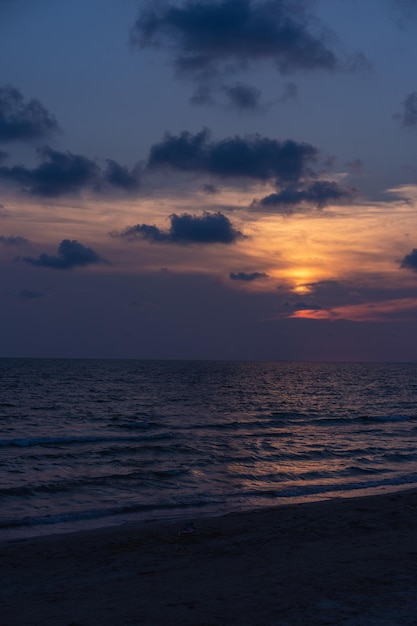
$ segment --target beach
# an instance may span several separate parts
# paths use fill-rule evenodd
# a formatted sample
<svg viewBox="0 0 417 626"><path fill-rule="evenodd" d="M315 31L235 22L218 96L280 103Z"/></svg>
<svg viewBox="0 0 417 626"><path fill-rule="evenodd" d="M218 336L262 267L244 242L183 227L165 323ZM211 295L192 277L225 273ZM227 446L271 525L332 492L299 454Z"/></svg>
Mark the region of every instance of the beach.
<svg viewBox="0 0 417 626"><path fill-rule="evenodd" d="M417 489L362 497L333 499L230 514L224 516L183 521L161 521L0 543L0 623L9 626L120 626L137 624L153 626L219 626L372 625L417 624Z"/></svg>

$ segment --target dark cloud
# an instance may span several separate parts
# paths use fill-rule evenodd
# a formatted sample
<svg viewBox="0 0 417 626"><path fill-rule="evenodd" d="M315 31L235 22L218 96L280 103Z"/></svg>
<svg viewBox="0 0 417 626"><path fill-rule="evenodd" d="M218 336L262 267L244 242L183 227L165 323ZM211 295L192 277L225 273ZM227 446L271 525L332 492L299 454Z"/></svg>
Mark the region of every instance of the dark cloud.
<svg viewBox="0 0 417 626"><path fill-rule="evenodd" d="M0 164L8 158L8 153L4 151L0 150Z"/></svg>
<svg viewBox="0 0 417 626"><path fill-rule="evenodd" d="M32 195L44 197L56 197L67 194L76 193L89 188L97 191L106 186L116 187L129 191L138 187L138 176L135 171L130 172L112 160L107 160L107 169L103 171L96 162L84 156L65 152L61 152L54 150L47 145L37 151L43 163L32 169L22 166L0 167L0 181L9 182L19 185L22 190L26 191Z"/></svg>
<svg viewBox="0 0 417 626"><path fill-rule="evenodd" d="M23 237L11 235L12 236L6 236L0 235L0 244L7 246L10 246L14 247L26 245L29 243L27 239Z"/></svg>
<svg viewBox="0 0 417 626"><path fill-rule="evenodd" d="M252 208L256 210L261 210L276 209L291 213L295 207L305 204L319 208L323 208L329 204L351 199L353 196L353 191L342 188L336 182L323 180L318 180L302 187L287 187L276 193L271 194L263 198L252 203Z"/></svg>
<svg viewBox="0 0 417 626"><path fill-rule="evenodd" d="M95 251L91 248L87 247L75 240L71 240L65 239L59 244L57 257L43 252L38 258L29 257L23 258L25 262L35 266L42 267L51 268L59 270L66 270L89 265L101 263L103 261Z"/></svg>
<svg viewBox="0 0 417 626"><path fill-rule="evenodd" d="M171 242L172 240L170 235L170 231L164 231L154 225L138 224L127 228L120 233L116 232L109 233L113 236L119 236L128 240L143 239L153 242Z"/></svg>
<svg viewBox="0 0 417 626"><path fill-rule="evenodd" d="M302 295L288 294L282 294L285 299L283 303L284 309L284 315L286 317L285 308L292 312L305 310L316 311L324 310L331 311L334 307L343 306L350 304L358 304L366 300L366 295L361 295L357 289L351 283L342 281L330 280L325 280L307 283L299 286L304 288L308 291Z"/></svg>
<svg viewBox="0 0 417 626"><path fill-rule="evenodd" d="M232 272L228 275L231 280L240 281L251 282L260 279L264 278L268 278L268 274L259 272L245 273L247 272L238 272L236 273Z"/></svg>
<svg viewBox="0 0 417 626"><path fill-rule="evenodd" d="M11 85L0 87L0 142L27 141L42 139L54 132L58 131L58 125L55 119L40 102L34 99L26 100L20 91Z"/></svg>
<svg viewBox="0 0 417 626"><path fill-rule="evenodd" d="M197 172L222 177L240 177L265 181L272 179L284 182L297 181L303 176L311 173L307 165L317 160L319 151L310 144L297 142L290 140L280 141L263 137L257 135L242 137L237 136L218 141L211 141L209 131L205 129L199 133L182 132L179 136L165 135L163 141L152 146L148 162L148 169L156 169L165 167L185 172Z"/></svg>
<svg viewBox="0 0 417 626"><path fill-rule="evenodd" d="M405 255L401 262L400 267L403 269L410 269L414 271L417 271L417 249L413 249L408 255Z"/></svg>
<svg viewBox="0 0 417 626"><path fill-rule="evenodd" d="M174 63L179 73L199 78L239 67L243 67L255 61L272 61L281 72L319 69L332 70L338 67L338 60L328 40L327 32L307 12L308 3L295 0L267 0L263 1L247 0L202 0L198 1L184 0L179 6L168 1L148 6L141 11L132 32L132 44L143 47L160 47L174 50Z"/></svg>
<svg viewBox="0 0 417 626"><path fill-rule="evenodd" d="M303 295L302 298L308 298L308 302L313 298L315 303L322 308L331 308L335 306L340 306L352 304L357 304L381 298L381 294L376 292L371 295L372 288L368 289L358 285L355 281L330 279L313 282L304 283L302 286L306 288L310 295ZM391 290L383 288L384 296L386 298L386 293Z"/></svg>
<svg viewBox="0 0 417 626"><path fill-rule="evenodd" d="M191 104L199 106L211 106L218 105L222 100L220 96L225 95L228 103L224 103L240 111L256 111L261 109L260 103L261 95L261 91L253 86L237 83L235 85L211 84L200 83L190 99Z"/></svg>
<svg viewBox="0 0 417 626"><path fill-rule="evenodd" d="M111 233L112 236L117 236L131 240L139 238L147 240L154 243L187 244L231 244L245 237L242 233L234 228L229 219L220 212L216 213L205 212L200 216L184 213L180 215L174 214L170 216L171 224L170 229L166 231L160 229L154 225L140 224L130 227L119 233Z"/></svg>
<svg viewBox="0 0 417 626"><path fill-rule="evenodd" d="M300 300L294 301L285 301L283 304L284 309L289 309L292 311L315 310L316 311L322 310L322 307L317 304L313 302L306 301Z"/></svg>
<svg viewBox="0 0 417 626"><path fill-rule="evenodd" d="M43 161L38 167L31 169L22 166L4 167L0 168L0 179L16 182L24 189L28 190L30 194L46 197L53 197L79 191L83 188L96 182L100 173L98 165L93 161L83 156L55 151L46 145L38 151Z"/></svg>
<svg viewBox="0 0 417 626"><path fill-rule="evenodd" d="M127 191L133 191L139 188L139 173L138 168L135 168L130 172L126 166L122 166L113 160L107 159L107 168L104 173L104 181L108 183L109 185L120 188Z"/></svg>
<svg viewBox="0 0 417 626"><path fill-rule="evenodd" d="M394 117L400 121L403 127L415 127L417 124L417 92L415 91L407 95L403 103L403 109L401 113L395 115Z"/></svg>
<svg viewBox="0 0 417 626"><path fill-rule="evenodd" d="M230 87L225 87L224 90L230 102L230 104L241 111L247 110L254 111L260 108L261 91L249 85L237 84Z"/></svg>

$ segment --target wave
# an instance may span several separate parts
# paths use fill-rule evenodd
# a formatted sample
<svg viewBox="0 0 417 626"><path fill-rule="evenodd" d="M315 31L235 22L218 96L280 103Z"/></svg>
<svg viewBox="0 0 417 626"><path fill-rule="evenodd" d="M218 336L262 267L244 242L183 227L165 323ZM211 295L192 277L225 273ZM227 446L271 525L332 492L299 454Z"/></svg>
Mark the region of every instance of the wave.
<svg viewBox="0 0 417 626"><path fill-rule="evenodd" d="M383 487L397 487L417 485L417 474L342 484L329 484L297 485L279 490L273 489L256 489L231 493L227 494L227 503L223 497L217 497L214 493L207 492L174 502L144 503L139 503L77 511L70 511L43 515L4 519L0 521L0 530L36 527L47 525L68 524L103 518L113 519L123 515L141 514L141 518L149 520L159 516L161 512L167 517L172 518L176 517L180 511L186 511L192 515L198 515L197 511L204 510L210 514L256 507L257 501L269 502L271 506L279 504L279 500L289 500L293 498L307 498L311 496L332 496L336 493L340 494Z"/></svg>
<svg viewBox="0 0 417 626"><path fill-rule="evenodd" d="M101 443L136 442L153 440L172 439L175 435L171 432L158 434L134 436L104 436L92 435L78 436L46 437L22 438L4 439L0 440L0 447L18 447L22 448L42 446L51 446L58 445L63 446L96 443Z"/></svg>
<svg viewBox="0 0 417 626"><path fill-rule="evenodd" d="M176 429L181 430L211 431L220 433L229 431L238 432L246 431L250 437L254 431L262 433L269 430L271 435L279 437L288 434L288 429L297 426L352 426L356 424L360 425L410 422L417 421L417 414L408 415L404 414L378 415L354 415L347 413L343 415L324 415L317 412L308 413L292 412L266 413L252 420L248 419L210 422L205 423L200 420L182 425L176 424Z"/></svg>
<svg viewBox="0 0 417 626"><path fill-rule="evenodd" d="M105 508L80 511L73 511L64 513L36 516L28 516L20 519L16 518L8 519L0 521L0 529L3 530L14 528L76 522L104 518L115 517L121 515L149 512L150 517L160 511L174 512L174 511L194 508L199 509L206 506L220 505L221 501L215 498L208 500L195 498L191 500L173 503L145 504L136 504Z"/></svg>
<svg viewBox="0 0 417 626"><path fill-rule="evenodd" d="M41 494L52 494L67 493L76 490L78 494L83 488L88 488L109 487L114 488L122 482L131 481L141 481L141 483L151 483L160 485L175 478L189 474L189 469L176 469L156 470L152 470L148 469L124 473L116 473L93 476L82 476L78 478L59 479L49 482L0 488L0 497L18 497L22 496L29 497Z"/></svg>
<svg viewBox="0 0 417 626"><path fill-rule="evenodd" d="M351 416L347 415L342 417L331 417L325 416L314 419L314 424L325 425L325 424L336 425L351 425L356 423L363 424L373 424L394 423L398 423L414 421L417 419L417 415L409 415L394 414L390 415L363 415Z"/></svg>
<svg viewBox="0 0 417 626"><path fill-rule="evenodd" d="M276 497L290 498L293 497L300 497L312 495L322 495L327 493L342 492L347 492L361 490L367 490L387 486L397 486L417 484L417 473L412 475L389 477L391 478L376 479L365 481L340 484L329 484L295 485L287 489L280 490L275 492Z"/></svg>

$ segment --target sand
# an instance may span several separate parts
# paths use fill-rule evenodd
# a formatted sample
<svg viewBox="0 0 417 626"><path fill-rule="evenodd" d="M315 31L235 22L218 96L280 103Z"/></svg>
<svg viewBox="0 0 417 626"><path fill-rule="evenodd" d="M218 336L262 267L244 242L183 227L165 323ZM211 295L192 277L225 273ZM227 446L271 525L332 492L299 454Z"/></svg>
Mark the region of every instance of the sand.
<svg viewBox="0 0 417 626"><path fill-rule="evenodd" d="M301 504L227 515L222 517L194 520L195 532L187 532L187 525L181 522L160 522L4 543L0 544L0 624L6 626L126 626L131 625L174 626L280 626L307 625L392 626L417 624L417 491L405 491L392 494Z"/></svg>

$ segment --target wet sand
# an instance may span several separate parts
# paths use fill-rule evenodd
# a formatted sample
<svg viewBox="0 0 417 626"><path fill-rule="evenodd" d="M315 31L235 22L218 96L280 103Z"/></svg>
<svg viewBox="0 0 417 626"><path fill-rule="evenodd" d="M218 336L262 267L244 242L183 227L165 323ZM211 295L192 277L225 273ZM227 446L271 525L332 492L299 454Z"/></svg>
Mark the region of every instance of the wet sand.
<svg viewBox="0 0 417 626"><path fill-rule="evenodd" d="M227 515L222 517L194 520L194 529L181 522L158 522L4 543L0 544L0 624L6 626L235 626L303 626L310 625L389 626L417 624L417 490L397 493L286 506Z"/></svg>

